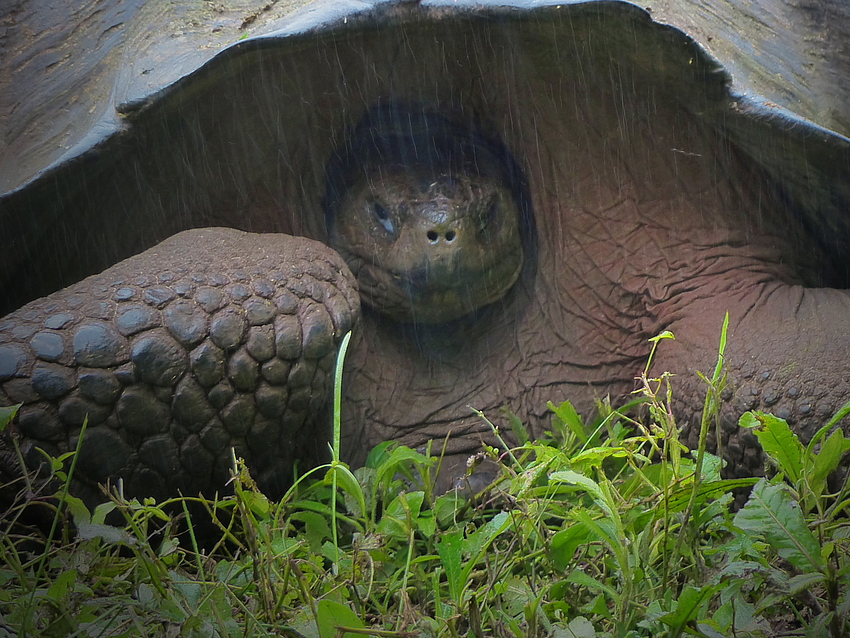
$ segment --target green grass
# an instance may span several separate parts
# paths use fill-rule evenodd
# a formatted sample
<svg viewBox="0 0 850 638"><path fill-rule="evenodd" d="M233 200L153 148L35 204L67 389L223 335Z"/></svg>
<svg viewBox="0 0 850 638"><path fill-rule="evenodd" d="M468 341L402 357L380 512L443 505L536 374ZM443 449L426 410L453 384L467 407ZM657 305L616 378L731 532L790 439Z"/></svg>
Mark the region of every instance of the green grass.
<svg viewBox="0 0 850 638"><path fill-rule="evenodd" d="M850 403L805 447L782 419L756 412L743 414L740 425L753 428L770 461L770 479L723 480L720 460L705 450L708 429L714 426L724 379L722 344L716 369L709 379L699 449L685 450L672 416L670 378L643 376L643 388L631 406L642 405L640 421L602 404L596 420L586 424L569 403L551 405L551 429L542 440L531 442L515 416L508 419L522 446L485 452L502 468L497 482L475 498L433 491L438 459L387 442L373 450L365 467L352 471L339 460L339 392L333 460L299 481L280 502L270 502L256 487L243 463L234 458L234 496L212 501L196 498L159 503L118 498L90 512L66 491L65 458L53 464L62 486L53 500L34 495L35 482L23 487L21 499L5 514L0 549L0 636L300 636L319 638L370 636L533 636L567 638L654 636L850 636L850 489L847 482L831 493L827 481L850 446L834 423L850 411ZM177 538L199 503L218 516L220 539L202 546L191 532ZM52 514L54 543L21 526L22 514L40 508ZM750 498L737 512L730 511L733 491L752 486ZM122 514L124 525L106 525L110 511Z"/></svg>

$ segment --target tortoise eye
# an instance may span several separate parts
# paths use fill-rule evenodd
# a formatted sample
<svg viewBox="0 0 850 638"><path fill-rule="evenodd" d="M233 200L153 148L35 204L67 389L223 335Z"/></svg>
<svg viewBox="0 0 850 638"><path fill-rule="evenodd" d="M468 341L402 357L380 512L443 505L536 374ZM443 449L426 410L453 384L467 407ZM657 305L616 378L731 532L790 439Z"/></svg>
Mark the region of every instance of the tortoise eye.
<svg viewBox="0 0 850 638"><path fill-rule="evenodd" d="M384 229L390 234L394 234L395 230L393 222L387 209L377 202L373 202L371 205L373 214Z"/></svg>

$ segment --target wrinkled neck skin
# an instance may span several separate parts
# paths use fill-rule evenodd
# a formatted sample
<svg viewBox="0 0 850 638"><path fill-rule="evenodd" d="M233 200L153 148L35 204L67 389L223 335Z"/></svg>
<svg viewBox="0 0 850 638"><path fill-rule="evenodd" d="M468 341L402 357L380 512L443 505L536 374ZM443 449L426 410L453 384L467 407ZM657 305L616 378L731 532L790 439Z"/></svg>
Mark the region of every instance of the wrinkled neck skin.
<svg viewBox="0 0 850 638"><path fill-rule="evenodd" d="M671 329L677 340L662 343L652 372L672 371L677 414L699 415L704 395L694 371L713 371L724 313L730 312L729 380L736 407L785 406L794 417L805 418L819 373L809 373L810 383L795 380L788 363L812 341L808 331L817 332L819 344L829 339L850 343L846 321L829 328L831 319L850 308L846 292L803 287L818 284L819 254L767 183L718 133L697 128L693 117L671 105L636 95L628 97L629 111L618 112L617 100L590 104L575 96L561 96L577 105L570 120L555 103L535 95L536 112L549 120L532 122L517 115L508 144L518 158L524 156L537 227L537 269L524 275L506 298L474 317L440 326L402 325L368 311L350 363L347 387L349 433L370 433L369 445L389 438L417 447L434 438L437 451L450 430L449 452L472 452L482 440L493 443L489 428L469 408L482 410L508 433L502 406L518 414L534 436L550 428L545 402L571 400L584 415L593 414L594 402L608 396L620 403L634 388L650 352L650 337ZM774 390L789 400L774 400L765 393L782 368L786 372ZM815 360L796 369L821 369ZM846 363L836 360L836 369L846 371ZM832 388L833 400L843 390Z"/></svg>

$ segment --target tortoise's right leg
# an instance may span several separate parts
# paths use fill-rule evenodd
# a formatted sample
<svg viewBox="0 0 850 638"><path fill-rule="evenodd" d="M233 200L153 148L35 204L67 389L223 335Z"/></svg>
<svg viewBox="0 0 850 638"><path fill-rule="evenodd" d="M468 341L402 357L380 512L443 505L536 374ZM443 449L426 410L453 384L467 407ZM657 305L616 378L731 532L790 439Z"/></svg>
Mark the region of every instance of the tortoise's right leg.
<svg viewBox="0 0 850 638"><path fill-rule="evenodd" d="M728 377L721 413L720 428L723 455L728 464L726 470L729 476L750 476L763 474L764 460L760 445L753 432L738 426L739 415L748 410L762 410L784 418L805 445L850 398L850 291L826 288L810 288L773 281L744 286L746 273L737 273L737 289L700 299L694 296L680 306L686 310L669 326L676 336L676 341L661 343L654 365L654 371L675 370L680 374L674 380L674 395L681 414L686 416L682 423L688 446L694 449L698 441L705 385L694 373L698 370L709 377L717 359L717 340L727 309L730 319L724 364ZM850 419L845 417L835 426L842 428L846 437L850 433ZM709 445L714 449L716 434L713 426L709 434ZM850 467L850 458L845 457L839 477Z"/></svg>
<svg viewBox="0 0 850 638"><path fill-rule="evenodd" d="M183 493L220 490L228 480L232 448L245 459L261 487L276 495L291 481L295 462L316 460L327 452L325 407L329 398L335 359L340 340L358 321L360 310L356 283L340 256L319 242L282 235L255 235L229 229L202 229L183 232L148 250L78 284L31 303L0 320L0 405L22 404L15 429L21 435L27 463L36 466L42 459L35 446L57 455L75 448L84 419L89 419L76 471L81 483L94 491L97 483L123 479L127 495L166 497Z"/></svg>

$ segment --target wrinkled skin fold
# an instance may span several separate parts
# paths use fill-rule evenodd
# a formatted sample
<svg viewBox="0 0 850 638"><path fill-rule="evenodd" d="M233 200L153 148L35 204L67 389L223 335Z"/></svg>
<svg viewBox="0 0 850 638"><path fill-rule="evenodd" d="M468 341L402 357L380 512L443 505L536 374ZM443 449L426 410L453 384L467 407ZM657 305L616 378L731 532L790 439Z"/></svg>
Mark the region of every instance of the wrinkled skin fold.
<svg viewBox="0 0 850 638"><path fill-rule="evenodd" d="M131 116L132 134L100 151L114 160L83 176L59 205L46 202L43 214L63 222L22 232L27 250L48 256L36 275L25 275L43 291L105 267L187 227L217 225L327 240L322 204L328 160L367 108L387 98L463 114L505 145L524 172L537 241L515 286L482 313L436 325L402 323L365 308L348 358L344 407L344 454L354 462L362 461L369 446L390 438L416 447L451 433L449 451L462 457L490 435L468 406L496 415L506 405L538 435L547 427L546 401L571 400L586 414L597 397L626 397L649 354L649 338L664 330L674 331L677 341L662 344L653 369L674 372L676 410L693 445L703 394L694 372L712 370L724 313L731 313L728 345L729 401L724 409L723 431L731 475L759 472L762 464L753 439L737 429L740 409L768 409L788 419L805 440L849 397L850 298L831 248L814 239L779 184L741 150L715 113L723 101L722 77L699 63L684 73L663 46L642 40L634 25L615 16L576 14L562 20L491 23L462 19L434 24L413 22L382 31L358 30L279 50L269 47L245 55L238 66L207 73L193 86ZM31 383L36 357L0 380L0 403L17 402L14 387ZM0 325L0 344L29 346L33 335L16 331L27 306ZM62 450L72 445L77 427L70 423L49 441ZM180 429L172 424L158 435L182 446ZM256 403L256 390L246 385L238 394ZM169 406L175 399L163 390L157 400ZM30 402L58 401L35 392ZM101 321L115 322L114 308Z"/></svg>

